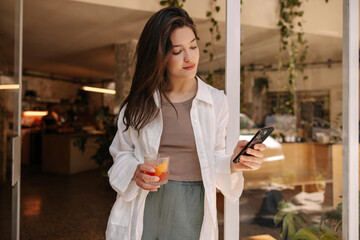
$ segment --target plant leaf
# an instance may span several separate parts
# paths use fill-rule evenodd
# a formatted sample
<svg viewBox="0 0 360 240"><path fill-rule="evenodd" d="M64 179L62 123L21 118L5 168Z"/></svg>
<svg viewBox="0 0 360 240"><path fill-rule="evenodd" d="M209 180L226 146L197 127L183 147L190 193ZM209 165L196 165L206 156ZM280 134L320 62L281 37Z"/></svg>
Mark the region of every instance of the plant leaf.
<svg viewBox="0 0 360 240"><path fill-rule="evenodd" d="M294 213L289 212L289 213L286 214L283 221L283 228L286 230L287 234L287 238L291 239L295 234L297 231L297 229L295 225L294 218Z"/></svg>
<svg viewBox="0 0 360 240"><path fill-rule="evenodd" d="M288 225L288 234L287 234L290 239L292 239L298 230L298 228L296 226L294 221L292 221L291 224Z"/></svg>
<svg viewBox="0 0 360 240"><path fill-rule="evenodd" d="M326 234L331 234L329 235L336 236L337 238L338 234L338 233L329 227L325 225L323 225L322 227L321 225L321 230Z"/></svg>
<svg viewBox="0 0 360 240"><path fill-rule="evenodd" d="M298 17L299 15L300 17L303 16L304 12L305 11L300 11L296 13Z"/></svg>
<svg viewBox="0 0 360 240"><path fill-rule="evenodd" d="M304 227L306 224L306 222L304 218L299 215L294 215L294 218L297 223L302 227Z"/></svg>
<svg viewBox="0 0 360 240"><path fill-rule="evenodd" d="M312 229L308 228L303 228L299 230L294 236L293 240L299 240L297 239L308 240L320 240L320 238L314 233Z"/></svg>
<svg viewBox="0 0 360 240"><path fill-rule="evenodd" d="M320 240L338 240L339 239L337 235L335 236L329 233L325 233L325 234L321 236Z"/></svg>
<svg viewBox="0 0 360 240"><path fill-rule="evenodd" d="M279 211L274 217L274 223L276 227L283 219L286 213L287 212L281 211Z"/></svg>

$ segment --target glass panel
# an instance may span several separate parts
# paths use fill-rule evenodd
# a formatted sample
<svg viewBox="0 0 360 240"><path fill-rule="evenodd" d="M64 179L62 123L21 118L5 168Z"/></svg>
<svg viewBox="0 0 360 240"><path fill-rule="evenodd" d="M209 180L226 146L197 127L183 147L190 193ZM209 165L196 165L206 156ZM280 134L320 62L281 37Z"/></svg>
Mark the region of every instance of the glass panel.
<svg viewBox="0 0 360 240"><path fill-rule="evenodd" d="M341 201L342 131L342 53L341 24L331 25L334 20L342 22L342 2L303 1L300 8L295 6L291 11L296 12L304 11L302 17L292 15L295 32L291 35L292 27L283 19L279 19L279 6L260 9L248 1L242 4L242 54L241 58L242 68L241 103L241 138L248 139L260 128L266 126L273 126L275 130L271 137L266 140L267 147L262 168L253 172L244 172L245 182L245 189L240 200L241 237L267 234L276 239L288 239L302 228L312 225L314 220L316 227L320 228L320 221L324 213L333 211ZM290 37L284 34L282 39L278 20L288 27ZM321 23L315 20L315 14L321 14L321 19L328 19ZM251 11L258 16L269 16L250 19L251 15L245 11ZM303 51L307 51L305 60L300 59ZM289 8L285 7L283 11L291 14ZM335 231L337 225L330 225ZM326 223L330 223L329 219L323 219ZM288 224L285 229L280 226ZM272 29L260 26L271 26ZM335 212L337 214L341 217L341 212Z"/></svg>
<svg viewBox="0 0 360 240"><path fill-rule="evenodd" d="M12 167L13 137L19 135L18 120L19 109L18 104L19 85L18 68L19 58L18 60L19 50L17 47L18 37L17 33L19 28L19 16L15 9L19 9L18 1L5 0L0 2L0 91L0 239L11 239L12 234L16 233L17 225L16 221L18 202L17 203L19 186L12 187Z"/></svg>

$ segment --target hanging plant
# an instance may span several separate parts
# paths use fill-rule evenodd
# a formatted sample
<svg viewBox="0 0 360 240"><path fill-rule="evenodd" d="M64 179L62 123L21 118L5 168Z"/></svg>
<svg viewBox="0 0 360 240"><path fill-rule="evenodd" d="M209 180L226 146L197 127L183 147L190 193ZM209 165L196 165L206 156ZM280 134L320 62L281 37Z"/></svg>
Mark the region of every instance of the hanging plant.
<svg viewBox="0 0 360 240"><path fill-rule="evenodd" d="M160 0L160 5L163 6L173 6L182 8L183 7L183 3L187 0L162 0L161 2Z"/></svg>
<svg viewBox="0 0 360 240"><path fill-rule="evenodd" d="M281 74L281 70L284 66L287 67L289 87L286 87L289 96L282 110L289 114L295 114L296 112L295 96L297 73L303 73L306 65L305 62L308 48L307 41L304 37L304 33L302 25L302 19L304 12L301 10L302 0L279 0L280 9L278 25L280 29L280 37L279 60L278 64L279 74L279 79ZM285 50L288 56L287 62L283 65L282 59L282 55ZM280 110L280 99L278 94L278 99L277 110ZM303 75L303 80L307 80L307 76Z"/></svg>
<svg viewBox="0 0 360 240"><path fill-rule="evenodd" d="M277 101L277 105L274 110L276 112L284 112L290 114L296 115L297 111L295 89L296 91L296 80L299 73L303 74L306 66L305 62L308 49L308 43L304 36L302 21L302 18L304 13L301 9L303 1L301 0L279 0L279 4L280 8L278 25L280 30L280 43L278 61L278 80L279 86L283 74L281 70L283 67L287 67L289 85L284 88L288 91L288 97L284 104L281 105L280 100L280 92L278 92ZM286 50L288 57L287 63L283 64L282 58L282 53ZM303 80L309 78L305 75L303 75ZM324 1L328 4L328 0Z"/></svg>
<svg viewBox="0 0 360 240"><path fill-rule="evenodd" d="M256 78L254 82L254 86L253 88L254 92L258 95L261 93L264 88L268 89L269 87L269 82L267 78L265 77L258 77L260 78Z"/></svg>
<svg viewBox="0 0 360 240"><path fill-rule="evenodd" d="M212 0L214 1L210 1L211 5L210 10L206 12L206 17L210 20L211 24L211 26L209 30L211 36L210 41L206 42L205 45L205 49L202 49L204 53L209 55L209 70L208 74L206 78L207 84L208 82L211 86L214 82L213 67L213 61L215 53L215 49L214 45L215 41L220 41L221 39L221 33L219 27L218 22L215 18L215 13L218 13L220 10L220 6L216 5L217 0Z"/></svg>

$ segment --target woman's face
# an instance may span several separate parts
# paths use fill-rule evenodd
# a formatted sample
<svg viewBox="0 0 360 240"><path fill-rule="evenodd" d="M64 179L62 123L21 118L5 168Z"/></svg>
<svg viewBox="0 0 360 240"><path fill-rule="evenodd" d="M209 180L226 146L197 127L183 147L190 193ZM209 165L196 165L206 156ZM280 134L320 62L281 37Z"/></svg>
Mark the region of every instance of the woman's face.
<svg viewBox="0 0 360 240"><path fill-rule="evenodd" d="M195 77L197 70L199 59L199 51L196 38L194 33L190 28L185 26L185 27L175 29L171 34L170 37L173 47L168 54L170 54L166 64L166 74L167 78L171 80L178 79L190 79Z"/></svg>

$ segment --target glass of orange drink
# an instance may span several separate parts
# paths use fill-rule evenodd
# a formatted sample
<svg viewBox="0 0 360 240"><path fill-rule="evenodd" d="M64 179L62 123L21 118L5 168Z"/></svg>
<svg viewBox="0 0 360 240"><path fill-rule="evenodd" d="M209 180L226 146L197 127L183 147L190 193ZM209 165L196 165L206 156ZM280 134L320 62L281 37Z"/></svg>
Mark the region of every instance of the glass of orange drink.
<svg viewBox="0 0 360 240"><path fill-rule="evenodd" d="M144 163L152 166L155 170L156 171L152 173L150 172L144 172L147 174L153 176L157 176L160 178L159 181L155 182L146 182L153 185L162 185L167 183L168 182L169 168L169 162L170 158L168 155L164 154L146 154L144 157Z"/></svg>

